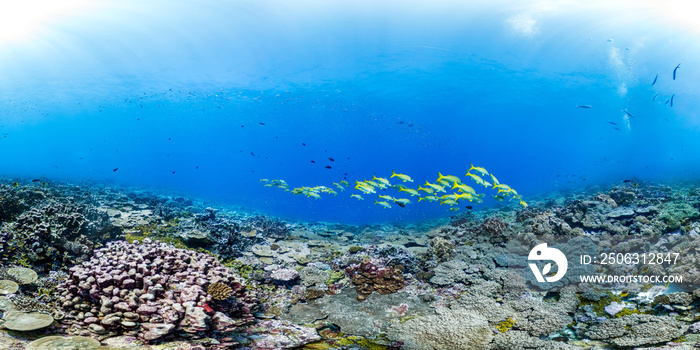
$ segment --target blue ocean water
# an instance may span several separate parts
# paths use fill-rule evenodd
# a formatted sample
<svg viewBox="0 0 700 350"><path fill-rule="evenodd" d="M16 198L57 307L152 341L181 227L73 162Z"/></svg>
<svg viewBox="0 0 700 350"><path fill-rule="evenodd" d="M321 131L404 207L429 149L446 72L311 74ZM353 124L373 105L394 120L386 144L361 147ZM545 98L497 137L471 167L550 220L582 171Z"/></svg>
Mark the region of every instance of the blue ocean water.
<svg viewBox="0 0 700 350"><path fill-rule="evenodd" d="M347 191L317 200L262 186L260 179L284 179L291 187L320 185L390 176L393 170L412 176L416 185L437 179L438 172L464 177L471 164L483 167L527 198L548 191L612 183L631 178L643 180L697 180L700 164L698 58L700 29L684 2L595 1L583 3L551 1L299 1L70 1L60 4L33 0L3 12L0 41L0 173L7 177L44 177L55 180L87 180L173 192L295 219L353 223L410 222L452 215L443 204L420 202L386 210L374 204L375 195L358 202ZM479 192L496 193L473 185ZM496 203L488 198L480 207Z"/></svg>

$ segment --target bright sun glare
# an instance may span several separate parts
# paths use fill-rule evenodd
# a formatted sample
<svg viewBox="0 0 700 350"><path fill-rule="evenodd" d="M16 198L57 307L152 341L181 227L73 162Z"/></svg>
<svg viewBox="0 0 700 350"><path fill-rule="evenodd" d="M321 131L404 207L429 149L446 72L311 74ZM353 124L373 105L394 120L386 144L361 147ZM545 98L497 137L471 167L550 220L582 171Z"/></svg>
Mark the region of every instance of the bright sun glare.
<svg viewBox="0 0 700 350"><path fill-rule="evenodd" d="M0 45L9 41L26 39L30 36L48 28L52 24L78 13L85 8L86 0L0 0Z"/></svg>

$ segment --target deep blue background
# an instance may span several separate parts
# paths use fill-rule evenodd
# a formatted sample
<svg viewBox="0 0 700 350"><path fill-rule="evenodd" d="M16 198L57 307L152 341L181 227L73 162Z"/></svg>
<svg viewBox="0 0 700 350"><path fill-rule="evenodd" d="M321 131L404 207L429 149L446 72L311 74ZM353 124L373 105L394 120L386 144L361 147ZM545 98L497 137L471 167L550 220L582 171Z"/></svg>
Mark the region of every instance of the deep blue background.
<svg viewBox="0 0 700 350"><path fill-rule="evenodd" d="M450 214L444 206L423 203L385 210L373 204L374 195L359 203L347 192L314 200L263 187L259 178L285 179L293 188L390 175L392 170L411 175L417 182L434 181L438 171L463 177L471 162L485 168L527 197L551 190L604 184L628 178L697 180L700 163L698 128L698 29L681 17L682 5L627 2L582 4L543 2L498 1L485 6L473 2L387 1L380 5L372 1L195 1L159 2L122 1L85 3L78 8L48 18L19 38L0 38L0 174L70 180L86 179L175 192L298 219L366 223L389 221L416 221ZM670 77L678 62L682 64L675 81ZM663 103L675 93L673 108ZM636 118L625 118L624 108Z"/></svg>

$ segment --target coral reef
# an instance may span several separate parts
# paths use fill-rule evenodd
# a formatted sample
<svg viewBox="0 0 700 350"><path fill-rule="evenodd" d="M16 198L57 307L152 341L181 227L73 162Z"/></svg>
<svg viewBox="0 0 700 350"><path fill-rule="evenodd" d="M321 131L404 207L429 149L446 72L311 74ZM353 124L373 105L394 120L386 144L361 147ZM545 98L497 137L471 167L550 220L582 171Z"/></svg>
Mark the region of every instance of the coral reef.
<svg viewBox="0 0 700 350"><path fill-rule="evenodd" d="M6 258L24 261L38 271L44 272L60 269L72 264L79 263L87 259L95 248L110 240L115 239L120 235L120 231L111 225L106 213L100 211L91 205L65 201L54 201L38 206L32 207L19 215L9 231L9 240L7 244L7 249L3 249Z"/></svg>
<svg viewBox="0 0 700 350"><path fill-rule="evenodd" d="M655 344L670 341L681 336L690 326L669 316L657 316L641 314L632 314L617 318L607 320L600 324L592 326L585 335L593 339L600 339L608 341L617 346L622 347L634 347Z"/></svg>
<svg viewBox="0 0 700 350"><path fill-rule="evenodd" d="M355 285L358 295L357 300L364 300L375 291L381 294L388 294L396 292L400 290L404 287L404 278L402 274L404 267L400 265L389 267L381 267L369 261L363 261L358 265L353 267L349 267L345 270L351 277L352 284Z"/></svg>
<svg viewBox="0 0 700 350"><path fill-rule="evenodd" d="M413 318L403 323L399 323L389 328L388 333L389 339L400 340L403 344L401 349L414 350L449 349L480 350L488 346L494 336L486 319L476 314L459 312L445 308L437 309L435 315Z"/></svg>
<svg viewBox="0 0 700 350"><path fill-rule="evenodd" d="M246 290L241 279L211 256L144 239L143 244L130 244L124 241L109 242L106 247L96 250L92 258L70 269L70 278L58 288L63 291L60 299L66 314L66 325L71 321L70 333L81 335L91 334L118 334L129 332L148 342L163 338L168 334L187 333L192 337L211 331L227 331L252 321L253 298ZM232 298L217 301L205 291L205 287L214 283L223 283L233 290Z"/></svg>

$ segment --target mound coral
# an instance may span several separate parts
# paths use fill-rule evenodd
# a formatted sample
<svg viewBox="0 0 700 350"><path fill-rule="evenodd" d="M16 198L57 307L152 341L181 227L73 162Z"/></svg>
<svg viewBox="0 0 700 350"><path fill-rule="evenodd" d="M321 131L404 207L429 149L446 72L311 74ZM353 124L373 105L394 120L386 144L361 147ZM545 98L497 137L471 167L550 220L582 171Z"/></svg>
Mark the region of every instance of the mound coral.
<svg viewBox="0 0 700 350"><path fill-rule="evenodd" d="M381 268L374 264L368 261L363 261L359 266L346 268L346 272L352 276L351 281L356 287L358 296L357 299L361 301L367 299L375 290L380 294L390 294L398 291L404 287L404 279L402 273L404 267L400 265L391 267Z"/></svg>
<svg viewBox="0 0 700 350"><path fill-rule="evenodd" d="M90 260L71 268L69 279L58 288L64 291L59 299L66 313L64 323L72 322L69 333L83 335L91 333L112 335L129 332L148 342L178 333L189 334L190 338L204 335L212 331L230 331L252 320L253 296L244 288L242 279L211 256L144 239L142 244L130 244L125 241L109 242L105 248L98 249ZM224 298L223 289L216 293L216 298L204 289L216 285L225 285L231 289L230 297Z"/></svg>

